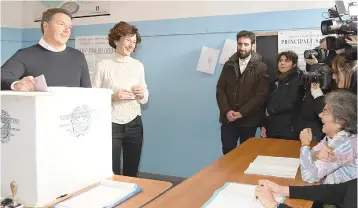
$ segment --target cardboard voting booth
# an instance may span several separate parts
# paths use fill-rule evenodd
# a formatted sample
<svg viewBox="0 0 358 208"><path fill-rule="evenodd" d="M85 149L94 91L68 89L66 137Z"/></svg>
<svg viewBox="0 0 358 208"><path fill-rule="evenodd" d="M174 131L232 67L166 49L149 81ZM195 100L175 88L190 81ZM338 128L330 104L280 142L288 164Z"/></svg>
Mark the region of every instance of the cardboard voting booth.
<svg viewBox="0 0 358 208"><path fill-rule="evenodd" d="M17 200L25 206L43 206L64 194L69 194L112 176L111 107L111 91L104 89L93 89L57 87L59 88L49 88L49 92L23 92L5 91L1 92L1 198L11 197L10 182L15 181L17 185Z"/></svg>

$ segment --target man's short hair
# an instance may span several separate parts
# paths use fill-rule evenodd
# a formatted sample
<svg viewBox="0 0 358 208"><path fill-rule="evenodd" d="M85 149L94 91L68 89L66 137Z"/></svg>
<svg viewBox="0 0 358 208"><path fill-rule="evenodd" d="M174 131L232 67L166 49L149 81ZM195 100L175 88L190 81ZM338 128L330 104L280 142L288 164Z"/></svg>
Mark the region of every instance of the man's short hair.
<svg viewBox="0 0 358 208"><path fill-rule="evenodd" d="M60 8L52 8L50 9L49 9L44 12L43 13L41 21L41 28L42 34L44 34L44 30L43 26L44 22L48 22L52 20L53 16L58 13L62 13L65 14L71 18L72 21L73 17L72 17L71 13L64 9Z"/></svg>
<svg viewBox="0 0 358 208"><path fill-rule="evenodd" d="M237 41L238 41L239 38L244 37L249 38L251 41L252 46L254 43L255 45L255 39L256 41L255 34L255 33L249 31L243 30L239 32L236 37Z"/></svg>

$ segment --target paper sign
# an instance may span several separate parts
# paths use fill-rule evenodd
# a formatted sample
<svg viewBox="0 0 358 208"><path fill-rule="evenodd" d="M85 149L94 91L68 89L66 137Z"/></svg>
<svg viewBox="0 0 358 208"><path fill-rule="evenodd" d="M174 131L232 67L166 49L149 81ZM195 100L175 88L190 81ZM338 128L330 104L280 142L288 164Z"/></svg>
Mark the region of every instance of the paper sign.
<svg viewBox="0 0 358 208"><path fill-rule="evenodd" d="M219 63L221 64L225 64L225 62L229 60L229 59L233 54L237 52L237 42L235 40L227 39L226 38L224 45L220 58Z"/></svg>
<svg viewBox="0 0 358 208"><path fill-rule="evenodd" d="M219 56L219 52L220 52L218 49L210 48L203 46L201 52L199 60L197 67L197 71L203 72L211 74L214 74L216 66L217 61Z"/></svg>

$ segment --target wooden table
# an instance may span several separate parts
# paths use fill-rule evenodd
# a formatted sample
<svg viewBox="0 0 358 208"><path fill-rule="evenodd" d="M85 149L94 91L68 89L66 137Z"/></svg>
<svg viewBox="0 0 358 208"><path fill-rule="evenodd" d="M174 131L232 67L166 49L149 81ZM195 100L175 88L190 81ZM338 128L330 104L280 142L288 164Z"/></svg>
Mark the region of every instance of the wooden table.
<svg viewBox="0 0 358 208"><path fill-rule="evenodd" d="M310 185L303 182L301 178L300 170L299 169L295 179L289 179L273 177L268 177L256 175L246 175L244 172L252 161L259 155L271 156L292 157L297 158L299 157L300 141L296 141L272 139L251 138L229 153L211 164L175 187L165 193L155 200L148 204L145 208L164 208L168 207L173 208L189 208L193 207L198 208L205 204L212 196L214 192L225 184L225 182L235 182L249 184L257 184L259 179L267 179L275 182L281 185ZM294 207L306 208L311 208L313 202L302 200L291 200L287 198L285 202L287 204Z"/></svg>
<svg viewBox="0 0 358 208"><path fill-rule="evenodd" d="M169 182L140 178L129 177L118 175L114 176L109 179L116 181L123 182L136 183L139 187L143 189L141 192L130 198L124 202L115 207L117 208L136 208L141 207L148 203L159 196L170 188L173 184ZM97 184L95 184L86 188L75 193L74 196L83 192L91 188Z"/></svg>

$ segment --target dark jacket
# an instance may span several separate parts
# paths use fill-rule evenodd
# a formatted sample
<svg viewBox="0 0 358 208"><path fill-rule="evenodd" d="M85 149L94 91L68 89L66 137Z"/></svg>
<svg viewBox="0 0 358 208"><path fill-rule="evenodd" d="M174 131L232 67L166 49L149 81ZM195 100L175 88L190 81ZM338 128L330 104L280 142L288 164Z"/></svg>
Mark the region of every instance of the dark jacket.
<svg viewBox="0 0 358 208"><path fill-rule="evenodd" d="M226 114L229 110L240 112L243 117L238 119L235 121L239 126L250 127L260 126L264 117L264 104L267 99L269 89L267 65L262 60L262 56L254 52L253 52L246 68L241 75L239 64L239 59L236 52L224 65L221 74L217 83L217 88L216 97L220 112L220 122L223 123L228 122Z"/></svg>
<svg viewBox="0 0 358 208"><path fill-rule="evenodd" d="M267 106L267 112L270 116L266 117L266 122L265 124L267 137L275 138L292 139L298 139L298 135L294 132L293 127L297 122L298 115L298 101L302 99L299 95L299 73L297 68L294 68L283 78L275 80L271 85L271 91L268 99Z"/></svg>
<svg viewBox="0 0 358 208"><path fill-rule="evenodd" d="M326 204L333 204L337 205L342 208L357 208L357 179L338 184L327 184L307 186L289 186L289 195L290 199L301 199L313 201L317 201L322 202ZM278 208L290 208L290 206L283 204L279 204Z"/></svg>
<svg viewBox="0 0 358 208"><path fill-rule="evenodd" d="M305 85L307 86L303 86L300 88L300 92L303 96L303 97L299 105L299 116L297 124L294 129L298 132L302 131L305 128L311 128L313 136L321 136L322 138L322 123L320 117L319 119L319 115L322 111L324 106L324 96L319 97L315 99L312 95L311 90L311 85ZM322 90L324 94L328 92L323 90Z"/></svg>

